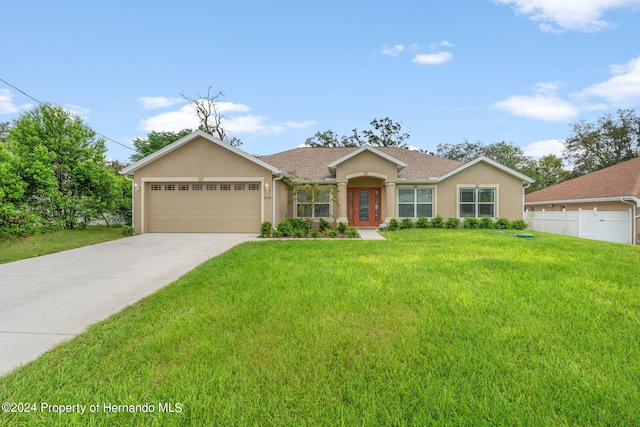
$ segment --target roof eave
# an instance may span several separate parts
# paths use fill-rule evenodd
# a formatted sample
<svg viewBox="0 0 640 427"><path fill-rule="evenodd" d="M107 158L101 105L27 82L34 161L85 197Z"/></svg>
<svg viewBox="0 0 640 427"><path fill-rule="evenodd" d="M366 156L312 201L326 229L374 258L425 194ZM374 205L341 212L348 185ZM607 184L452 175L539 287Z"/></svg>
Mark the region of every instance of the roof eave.
<svg viewBox="0 0 640 427"><path fill-rule="evenodd" d="M525 205L531 205L535 206L542 205L554 204L571 203L594 203L623 201L632 201L636 203L636 206L640 207L640 198L633 196L616 196L612 197L589 198L575 199L559 199L555 200L533 201L527 201L525 196Z"/></svg>
<svg viewBox="0 0 640 427"><path fill-rule="evenodd" d="M365 145L334 161L327 165L328 169L333 172L338 165L351 158L356 156L361 153L365 151L369 151L391 162L396 164L399 170L400 170L408 166L408 164L373 147L368 145Z"/></svg>

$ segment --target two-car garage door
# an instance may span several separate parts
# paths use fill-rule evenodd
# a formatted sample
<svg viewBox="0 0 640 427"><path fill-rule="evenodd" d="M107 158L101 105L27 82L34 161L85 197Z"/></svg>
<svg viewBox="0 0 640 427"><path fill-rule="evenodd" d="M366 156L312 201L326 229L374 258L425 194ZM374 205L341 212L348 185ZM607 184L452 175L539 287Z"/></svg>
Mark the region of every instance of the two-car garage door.
<svg viewBox="0 0 640 427"><path fill-rule="evenodd" d="M165 182L147 184L148 206L148 232L257 232L260 226L261 218L261 190L259 182L197 183Z"/></svg>

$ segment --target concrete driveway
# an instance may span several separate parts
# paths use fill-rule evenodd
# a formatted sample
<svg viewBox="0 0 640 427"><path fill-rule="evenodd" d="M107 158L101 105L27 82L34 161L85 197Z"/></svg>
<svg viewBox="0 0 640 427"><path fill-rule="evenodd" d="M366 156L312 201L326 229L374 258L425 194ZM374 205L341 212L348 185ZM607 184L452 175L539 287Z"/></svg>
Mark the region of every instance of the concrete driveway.
<svg viewBox="0 0 640 427"><path fill-rule="evenodd" d="M91 324L102 320L175 280L198 265L242 242L255 238L256 234L154 234L141 235L44 256L0 265L0 375L6 374L13 369L36 358L56 344L84 331Z"/></svg>

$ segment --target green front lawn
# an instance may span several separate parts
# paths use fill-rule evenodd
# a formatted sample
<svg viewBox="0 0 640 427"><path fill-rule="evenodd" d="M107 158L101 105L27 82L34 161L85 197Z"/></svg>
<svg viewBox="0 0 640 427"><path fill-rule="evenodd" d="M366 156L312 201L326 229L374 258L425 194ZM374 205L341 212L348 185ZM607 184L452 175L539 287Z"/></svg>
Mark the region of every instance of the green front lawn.
<svg viewBox="0 0 640 427"><path fill-rule="evenodd" d="M528 425L634 425L640 417L640 248L536 233L532 240L484 230L424 230L388 232L388 241L270 241L245 243L206 263L154 295L99 324L28 365L0 379L0 402L34 402L37 412L0 414L0 425L165 425L306 425L310 426L447 425ZM42 412L42 402L51 405L86 405L86 414ZM125 413L147 409L153 407L154 413Z"/></svg>
<svg viewBox="0 0 640 427"><path fill-rule="evenodd" d="M113 226L109 228L105 226L90 226L80 230L67 230L31 235L25 237L13 238L7 238L0 241L0 264L44 255L52 253L75 248L117 239L123 237L122 228L118 226Z"/></svg>

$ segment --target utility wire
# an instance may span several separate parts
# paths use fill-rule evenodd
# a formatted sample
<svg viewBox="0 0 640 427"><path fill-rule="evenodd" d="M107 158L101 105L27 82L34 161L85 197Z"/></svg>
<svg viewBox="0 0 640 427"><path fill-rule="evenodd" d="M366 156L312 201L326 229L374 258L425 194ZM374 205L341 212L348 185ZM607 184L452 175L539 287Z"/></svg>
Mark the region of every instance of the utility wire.
<svg viewBox="0 0 640 427"><path fill-rule="evenodd" d="M15 86L1 78L0 77L0 82L2 82L21 93L25 96L43 106L45 103L35 98L24 91ZM92 129L89 129L96 134L107 140L117 144L132 151L136 151L135 149L111 138ZM86 129L89 126L84 125Z"/></svg>

